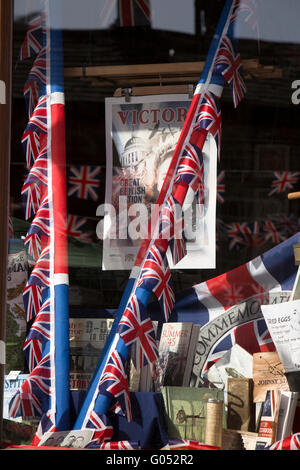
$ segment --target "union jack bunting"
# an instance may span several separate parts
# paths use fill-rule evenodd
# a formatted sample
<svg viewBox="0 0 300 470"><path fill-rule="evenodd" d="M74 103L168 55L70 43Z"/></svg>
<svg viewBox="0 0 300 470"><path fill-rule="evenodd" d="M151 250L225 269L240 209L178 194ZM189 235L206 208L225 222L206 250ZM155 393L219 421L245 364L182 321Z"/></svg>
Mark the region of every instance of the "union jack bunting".
<svg viewBox="0 0 300 470"><path fill-rule="evenodd" d="M74 196L83 199L89 199L97 201L98 197L98 192L100 181L101 167L97 166L70 166L69 172L68 183L68 196Z"/></svg>
<svg viewBox="0 0 300 470"><path fill-rule="evenodd" d="M225 184L225 171L223 170L218 174L217 181L217 201L221 203L224 203Z"/></svg>
<svg viewBox="0 0 300 470"><path fill-rule="evenodd" d="M139 282L137 286L142 287L150 292L153 292L157 298L159 302L166 321L168 321L169 315L173 308L175 298L173 285L171 277L171 273L165 255L159 247L154 244L149 251L149 252L143 265Z"/></svg>
<svg viewBox="0 0 300 470"><path fill-rule="evenodd" d="M28 262L28 263L30 267L34 266L41 253L41 240L40 236L36 233L27 234L24 240L24 246L27 254Z"/></svg>
<svg viewBox="0 0 300 470"><path fill-rule="evenodd" d="M293 187L298 181L299 176L299 172L292 172L288 171L280 172L276 171L274 172L275 180L273 180L271 185L273 189L267 194L270 196L276 193L280 194L291 189L293 189Z"/></svg>
<svg viewBox="0 0 300 470"><path fill-rule="evenodd" d="M45 236L45 237L50 235L50 219L49 198L47 192L42 200L40 206L37 211L35 216L27 233L27 236L34 234L38 234L40 236Z"/></svg>
<svg viewBox="0 0 300 470"><path fill-rule="evenodd" d="M99 384L99 393L105 395L108 393L117 400L120 405L122 410L127 417L128 421L131 421L132 416L131 413L131 408L128 383L128 380L125 368L125 361L117 351L114 351L108 361L104 369L101 380Z"/></svg>
<svg viewBox="0 0 300 470"><path fill-rule="evenodd" d="M168 199L162 211L161 222L160 236L169 240L170 250L171 250L173 263L174 265L178 263L187 253L186 249L186 245L184 235L184 220L183 211L181 206L175 199L172 194Z"/></svg>
<svg viewBox="0 0 300 470"><path fill-rule="evenodd" d="M20 60L22 61L31 57L38 54L43 47L45 31L43 25L43 16L39 15L32 20L29 24L20 52Z"/></svg>
<svg viewBox="0 0 300 470"><path fill-rule="evenodd" d="M88 219L87 218L75 215L68 214L67 219L67 234L71 237L77 238L83 241L91 241L91 234L83 230L83 228L86 224Z"/></svg>
<svg viewBox="0 0 300 470"><path fill-rule="evenodd" d="M119 323L118 332L119 333L130 352L131 359L132 359L136 369L140 368L155 361L158 357L158 349L154 330L152 322L143 303L134 295L133 295Z"/></svg>
<svg viewBox="0 0 300 470"><path fill-rule="evenodd" d="M25 210L25 219L29 219L34 216L38 209L40 205L41 198L42 198L47 188L34 182L30 182L26 181L23 185L21 195Z"/></svg>
<svg viewBox="0 0 300 470"><path fill-rule="evenodd" d="M288 216L288 215L281 213L277 214L273 214L268 217L273 223L280 233L282 233L285 237L290 236L294 234L299 230L300 226L300 222L298 218L294 215L292 214Z"/></svg>
<svg viewBox="0 0 300 470"><path fill-rule="evenodd" d="M151 12L149 2L149 0L118 0L119 10L120 26L126 27L130 27L139 25L150 24L151 22Z"/></svg>
<svg viewBox="0 0 300 470"><path fill-rule="evenodd" d="M234 223L228 224L226 225L227 229L227 235L230 240L229 247L230 251L234 248L239 248L244 245L247 245L249 242L249 238L251 235L251 233L247 223L245 222L241 223L237 222L232 222Z"/></svg>
<svg viewBox="0 0 300 470"><path fill-rule="evenodd" d="M236 53L234 45L232 40L227 36L225 36L222 43L221 47L218 52L216 60L216 70L223 75L226 80L232 88L234 107L236 107L243 98L246 92L246 86L244 82L241 58L239 53Z"/></svg>
<svg viewBox="0 0 300 470"><path fill-rule="evenodd" d="M269 240L274 243L279 243L287 238L279 231L271 220L268 220L263 223L263 230L265 233L265 240L267 241Z"/></svg>
<svg viewBox="0 0 300 470"><path fill-rule="evenodd" d="M29 322L33 319L35 318L39 311L42 301L42 291L40 287L36 285L26 285L26 286L23 292L23 300L26 314L27 314L26 320Z"/></svg>
<svg viewBox="0 0 300 470"><path fill-rule="evenodd" d="M50 247L48 244L42 251L39 258L35 264L28 281L29 284L34 284L40 286L41 288L49 286L50 280Z"/></svg>
<svg viewBox="0 0 300 470"><path fill-rule="evenodd" d="M238 13L241 14L245 14L245 22L250 25L250 26L254 31L255 29L259 35L258 10L257 4L255 0L239 0Z"/></svg>
<svg viewBox="0 0 300 470"><path fill-rule="evenodd" d="M27 168L31 168L31 167L38 156L40 151L40 138L38 133L36 132L26 132L26 130L23 134L22 139L22 143L26 158Z"/></svg>
<svg viewBox="0 0 300 470"><path fill-rule="evenodd" d="M33 81L37 82L37 83L40 88L40 92L45 89L44 88L47 82L47 50L45 46L38 54L33 64L27 79L29 81Z"/></svg>
<svg viewBox="0 0 300 470"><path fill-rule="evenodd" d="M26 180L26 183L32 183L48 185L48 163L47 152L45 151L39 154L37 158L33 164Z"/></svg>
<svg viewBox="0 0 300 470"><path fill-rule="evenodd" d="M196 118L195 129L204 129L212 134L216 141L217 148L218 154L218 158L220 158L221 141L222 129L222 122L220 101L218 97L211 92L208 92L204 94L199 110L199 113Z"/></svg>
<svg viewBox="0 0 300 470"><path fill-rule="evenodd" d="M25 132L35 132L37 133L42 132L46 133L48 129L47 126L47 107L48 99L46 96L42 96L39 100L36 107L33 112L30 118L27 126L25 130Z"/></svg>

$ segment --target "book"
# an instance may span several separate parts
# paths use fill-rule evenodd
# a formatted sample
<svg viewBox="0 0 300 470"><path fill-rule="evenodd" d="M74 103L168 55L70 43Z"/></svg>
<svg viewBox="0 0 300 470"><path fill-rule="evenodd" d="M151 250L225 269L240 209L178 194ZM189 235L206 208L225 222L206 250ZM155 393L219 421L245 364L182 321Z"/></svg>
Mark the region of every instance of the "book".
<svg viewBox="0 0 300 470"><path fill-rule="evenodd" d="M278 390L271 390L267 391L265 400L263 404L262 413L260 420L255 450L262 450L274 443L276 439L277 426L279 409L281 391L277 389Z"/></svg>
<svg viewBox="0 0 300 470"><path fill-rule="evenodd" d="M250 378L235 378L229 377L228 380L227 405L227 428L246 431L255 431L255 410L253 402L253 380Z"/></svg>
<svg viewBox="0 0 300 470"><path fill-rule="evenodd" d="M88 387L105 344L114 320L111 318L70 318L69 322L70 334L70 390L86 390Z"/></svg>
<svg viewBox="0 0 300 470"><path fill-rule="evenodd" d="M278 413L278 419L276 433L275 441L283 439L293 434L293 426L297 404L299 396L299 392L291 392L281 391L280 396L279 408Z"/></svg>
<svg viewBox="0 0 300 470"><path fill-rule="evenodd" d="M189 322L170 322L163 324L159 344L159 358L155 364L155 391L160 391L162 386L188 386L190 378L198 338L200 329L200 325Z"/></svg>
<svg viewBox="0 0 300 470"><path fill-rule="evenodd" d="M169 438L175 438L196 440L198 442L205 442L206 418L206 403L209 398L220 400L224 400L224 395L222 391L216 388L212 389L204 387L196 388L176 386L163 386L161 390L164 402L167 430ZM226 429L226 415L225 406L223 406L222 427Z"/></svg>

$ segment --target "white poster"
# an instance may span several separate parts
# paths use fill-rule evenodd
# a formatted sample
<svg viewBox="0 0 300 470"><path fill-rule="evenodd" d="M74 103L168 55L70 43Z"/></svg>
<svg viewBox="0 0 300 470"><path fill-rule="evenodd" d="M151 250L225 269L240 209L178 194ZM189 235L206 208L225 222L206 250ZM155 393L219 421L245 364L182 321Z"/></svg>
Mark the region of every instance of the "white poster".
<svg viewBox="0 0 300 470"><path fill-rule="evenodd" d="M120 270L132 268L142 239L148 236L148 223L177 143L191 102L186 94L180 95L161 95L137 97L131 97L129 102L122 98L106 98L106 193L104 207L98 207L97 215L105 217L97 226L97 236L103 239L103 270ZM217 150L215 140L209 135L203 148L204 168L205 204L200 211L193 192L187 195L184 206L184 235L186 239L187 254L175 267L172 263L170 253L168 257L170 268L183 269L199 268L215 269L215 227Z"/></svg>

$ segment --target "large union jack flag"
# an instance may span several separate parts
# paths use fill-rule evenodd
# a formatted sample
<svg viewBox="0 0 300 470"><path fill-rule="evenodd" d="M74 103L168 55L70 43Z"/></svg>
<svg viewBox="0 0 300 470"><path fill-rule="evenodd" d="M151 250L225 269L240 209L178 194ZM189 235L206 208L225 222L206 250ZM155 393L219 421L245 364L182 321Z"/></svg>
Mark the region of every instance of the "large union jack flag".
<svg viewBox="0 0 300 470"><path fill-rule="evenodd" d="M131 299L119 323L118 332L127 346L136 369L140 368L155 361L158 357L158 351L154 328L151 320L143 303L134 295Z"/></svg>

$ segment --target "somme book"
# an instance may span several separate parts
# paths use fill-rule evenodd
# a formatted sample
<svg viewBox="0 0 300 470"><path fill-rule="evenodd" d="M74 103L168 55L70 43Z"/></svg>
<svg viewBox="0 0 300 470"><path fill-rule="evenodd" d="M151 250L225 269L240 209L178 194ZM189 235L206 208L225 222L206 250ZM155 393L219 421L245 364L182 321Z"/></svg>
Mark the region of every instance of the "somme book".
<svg viewBox="0 0 300 470"><path fill-rule="evenodd" d="M159 346L159 357L155 364L155 391L159 392L162 386L188 386L190 378L198 338L200 329L200 325L189 322L171 322L163 324L160 337Z"/></svg>
<svg viewBox="0 0 300 470"><path fill-rule="evenodd" d="M70 336L70 386L71 390L86 390L94 373L97 364L112 326L114 320L111 318L70 318L69 322Z"/></svg>
<svg viewBox="0 0 300 470"><path fill-rule="evenodd" d="M161 389L164 402L168 434L170 438L190 439L200 442L205 442L206 414L206 403L209 398L219 399L223 401L223 419L222 426L226 429L226 413L224 405L224 394L220 389L214 388L199 387L195 388L189 387L178 387L166 386Z"/></svg>

